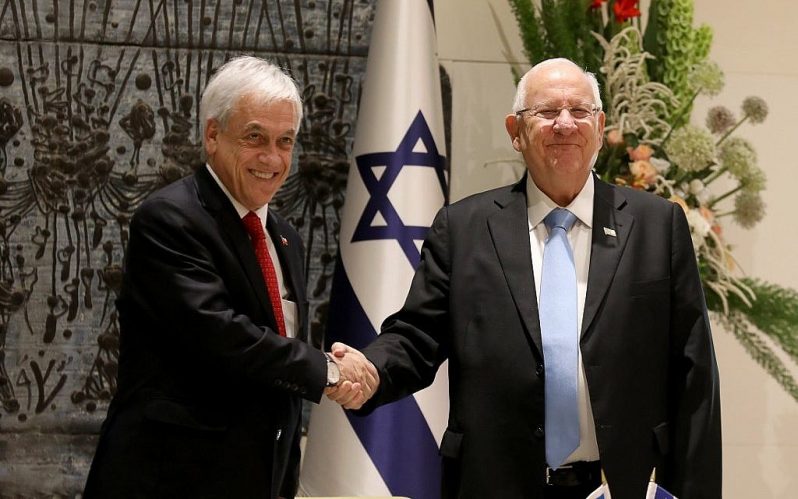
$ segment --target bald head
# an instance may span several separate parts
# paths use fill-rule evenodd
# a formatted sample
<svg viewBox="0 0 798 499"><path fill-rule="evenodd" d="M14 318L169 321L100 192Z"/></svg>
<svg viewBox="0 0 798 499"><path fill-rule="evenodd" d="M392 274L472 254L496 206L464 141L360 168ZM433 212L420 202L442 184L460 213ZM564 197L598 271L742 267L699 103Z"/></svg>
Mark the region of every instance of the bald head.
<svg viewBox="0 0 798 499"><path fill-rule="evenodd" d="M568 59L562 58L553 58L541 62L532 67L528 72L524 74L517 86L517 90L513 104L512 111L517 112L525 108L530 104L526 102L530 87L534 85L536 79L549 72L575 72L581 74L590 86L593 96L595 105L602 110L602 105L598 83L594 74L584 70Z"/></svg>

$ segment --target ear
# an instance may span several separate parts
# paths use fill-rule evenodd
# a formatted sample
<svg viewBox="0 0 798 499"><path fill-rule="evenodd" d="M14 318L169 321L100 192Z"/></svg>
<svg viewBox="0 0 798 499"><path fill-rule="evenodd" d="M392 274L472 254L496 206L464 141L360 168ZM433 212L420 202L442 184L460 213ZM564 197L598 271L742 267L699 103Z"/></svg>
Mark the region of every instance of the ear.
<svg viewBox="0 0 798 499"><path fill-rule="evenodd" d="M521 147L519 135L519 130L520 126L517 114L508 114L505 119L505 127L510 138L514 149L519 152L521 151Z"/></svg>
<svg viewBox="0 0 798 499"><path fill-rule="evenodd" d="M218 147L218 136L220 132L220 123L214 118L206 120L206 125L204 129L204 141L206 154L209 158L213 157Z"/></svg>

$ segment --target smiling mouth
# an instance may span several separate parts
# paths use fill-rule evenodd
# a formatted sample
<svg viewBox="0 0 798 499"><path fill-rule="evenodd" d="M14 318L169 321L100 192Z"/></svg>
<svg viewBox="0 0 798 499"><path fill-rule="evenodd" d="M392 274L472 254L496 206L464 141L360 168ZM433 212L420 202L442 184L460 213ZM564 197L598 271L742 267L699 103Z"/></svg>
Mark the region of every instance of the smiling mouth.
<svg viewBox="0 0 798 499"><path fill-rule="evenodd" d="M276 172L262 172L255 170L249 170L250 173L258 179L269 180L276 176Z"/></svg>

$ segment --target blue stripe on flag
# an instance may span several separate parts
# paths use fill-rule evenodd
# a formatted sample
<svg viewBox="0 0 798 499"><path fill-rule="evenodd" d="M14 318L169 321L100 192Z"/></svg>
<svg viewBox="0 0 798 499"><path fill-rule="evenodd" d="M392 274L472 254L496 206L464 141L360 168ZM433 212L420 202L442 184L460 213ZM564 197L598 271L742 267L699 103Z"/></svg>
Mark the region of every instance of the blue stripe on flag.
<svg viewBox="0 0 798 499"><path fill-rule="evenodd" d="M368 416L356 416L347 411L346 414L354 430L392 494L418 499L437 499L440 495L441 465L436 441L414 397L410 396L396 402L380 407ZM332 285L326 345L328 351L333 341L341 341L359 350L375 339L377 335L351 286L339 255Z"/></svg>
<svg viewBox="0 0 798 499"><path fill-rule="evenodd" d="M369 344L376 338L377 334L362 307L350 283L339 254L337 258L333 280L331 288L329 310L325 342L325 350L329 351L333 342L340 341L356 349L361 350Z"/></svg>
<svg viewBox="0 0 798 499"><path fill-rule="evenodd" d="M379 408L371 415L362 417L346 412L347 416L354 429L386 483L392 494L417 499L436 499L440 497L440 460L436 443L427 423L414 397L410 396Z"/></svg>
<svg viewBox="0 0 798 499"><path fill-rule="evenodd" d="M661 487L657 485L656 492L654 498L657 499L675 499L675 497L670 493Z"/></svg>

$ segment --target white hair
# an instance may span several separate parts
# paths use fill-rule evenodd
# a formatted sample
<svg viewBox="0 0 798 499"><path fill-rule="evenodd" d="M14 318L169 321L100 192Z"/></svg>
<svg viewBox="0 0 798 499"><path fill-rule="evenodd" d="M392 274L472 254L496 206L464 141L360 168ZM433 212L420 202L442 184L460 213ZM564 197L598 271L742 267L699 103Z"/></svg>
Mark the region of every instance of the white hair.
<svg viewBox="0 0 798 499"><path fill-rule="evenodd" d="M528 72L523 75L518 84L513 104L512 111L515 113L527 107L526 100L528 81L539 71L551 65L567 63L580 70L585 76L591 88L594 99L594 104L598 107L598 111L602 109L602 103L600 95L599 85L595 75L581 68L568 59L562 58L555 58L542 61L531 68Z"/></svg>
<svg viewBox="0 0 798 499"><path fill-rule="evenodd" d="M303 114L302 102L297 85L294 80L277 66L266 60L251 56L239 56L223 64L210 79L203 92L199 110L199 117L204 139L204 132L208 119L216 119L223 130L226 126L228 118L233 108L242 97L251 97L262 103L285 101L291 102L294 106L296 122L296 130L298 130Z"/></svg>

